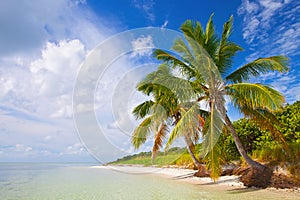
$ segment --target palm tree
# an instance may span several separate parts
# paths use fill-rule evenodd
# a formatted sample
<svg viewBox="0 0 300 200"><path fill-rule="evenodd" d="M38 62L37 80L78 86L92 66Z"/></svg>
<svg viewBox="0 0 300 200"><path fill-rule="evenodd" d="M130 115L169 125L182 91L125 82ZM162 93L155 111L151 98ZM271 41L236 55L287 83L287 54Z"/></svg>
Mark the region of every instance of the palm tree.
<svg viewBox="0 0 300 200"><path fill-rule="evenodd" d="M195 91L187 80L181 79L172 75L172 73L169 67L163 64L159 66L157 70L147 75L137 86L137 90L140 91L149 96L153 96L154 100L145 101L134 108L133 113L137 119L144 119L135 130L131 139L133 145L137 150L147 139L154 132L154 142L152 150L152 160L154 160L158 151L162 148L164 139L167 135L171 127L177 124L180 120L181 114L190 107L190 103L188 102L190 98L196 95ZM184 137L187 147L187 149L195 165L199 168L201 168L201 164L195 155L195 148L194 143L199 139L199 129L204 123L204 118L202 117L205 113L198 110L196 130L185 131Z"/></svg>
<svg viewBox="0 0 300 200"><path fill-rule="evenodd" d="M221 39L216 35L211 15L204 31L200 23L188 20L180 27L186 40L180 39L176 40L172 48L174 54L158 49L154 53L157 59L162 60L170 66L181 71L184 77L192 83L193 87L198 87L198 97L197 102L203 101L208 104L210 115L206 121L204 132L203 152L207 160L207 166L211 171L211 177L216 178L220 173L220 161L218 144L216 142L218 137L222 131L222 126L225 125L230 131L239 152L245 161L253 168L263 171L265 167L248 156L227 114L225 103L226 95L236 108L246 116L254 120L262 128L269 129L280 139L284 141L282 136L276 127L279 123L273 114L273 112L281 107L284 101L284 97L277 91L266 85L255 83L247 83L252 78L273 71L284 72L288 71L288 59L284 56L275 56L264 58L259 58L232 71L233 58L242 48L228 39L232 32L233 16L224 24ZM174 138L182 135L182 126L199 126L192 121L187 120L183 123L177 123L170 135L167 146L171 143ZM183 121L189 114L193 113L192 107L180 117Z"/></svg>

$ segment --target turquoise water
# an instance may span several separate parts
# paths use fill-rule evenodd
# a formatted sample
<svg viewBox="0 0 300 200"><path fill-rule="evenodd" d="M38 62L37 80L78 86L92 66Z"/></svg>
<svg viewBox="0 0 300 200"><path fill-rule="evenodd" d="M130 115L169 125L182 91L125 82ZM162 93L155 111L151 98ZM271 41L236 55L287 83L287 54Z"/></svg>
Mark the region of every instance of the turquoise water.
<svg viewBox="0 0 300 200"><path fill-rule="evenodd" d="M177 200L212 199L275 199L274 197L278 197L278 199L297 199L296 194L291 196L285 195L277 196L281 193L276 193L253 191L249 190L245 191L225 190L215 190L213 185L195 185L162 177L152 174L143 174L135 175L108 169L91 168L89 165L75 164L13 164L2 163L0 166L0 200L13 199L34 199L38 200L55 199L64 199L77 200L81 199L88 200L92 199L97 200L108 200L112 199L129 200L148 200L172 199Z"/></svg>
<svg viewBox="0 0 300 200"><path fill-rule="evenodd" d="M198 199L199 195L204 195L207 192L195 191L187 184L171 184L170 180L165 179L149 175L136 175L118 172L114 170L106 169L91 168L85 165L50 164L0 164L0 199L52 199L101 199L105 200L112 199L170 199Z"/></svg>

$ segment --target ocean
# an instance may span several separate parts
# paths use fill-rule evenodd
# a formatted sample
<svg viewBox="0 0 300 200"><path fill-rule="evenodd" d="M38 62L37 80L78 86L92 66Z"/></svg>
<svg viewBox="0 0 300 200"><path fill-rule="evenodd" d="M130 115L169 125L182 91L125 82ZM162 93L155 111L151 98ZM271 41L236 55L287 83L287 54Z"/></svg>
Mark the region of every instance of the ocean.
<svg viewBox="0 0 300 200"><path fill-rule="evenodd" d="M177 183L157 176L153 176L149 173L143 174L135 174L117 171L111 169L91 168L91 165L85 164L25 163L2 163L0 166L0 200L13 199L35 199L39 200L48 199L75 200L80 199L85 200L98 200L121 199L128 200L141 199L145 200L152 199L199 199L199 195L205 195L205 192L201 192L196 190L188 184L175 184Z"/></svg>
<svg viewBox="0 0 300 200"><path fill-rule="evenodd" d="M264 196L254 190L245 192L237 190L221 191L211 186L192 184L160 176L154 173L133 173L128 171L105 168L93 168L91 164L73 164L39 163L0 163L0 200L66 200L111 200L171 200L228 199L262 199L258 197L266 199L274 199L274 195ZM295 199L296 196L280 195L278 199ZM139 172L144 171L141 167Z"/></svg>

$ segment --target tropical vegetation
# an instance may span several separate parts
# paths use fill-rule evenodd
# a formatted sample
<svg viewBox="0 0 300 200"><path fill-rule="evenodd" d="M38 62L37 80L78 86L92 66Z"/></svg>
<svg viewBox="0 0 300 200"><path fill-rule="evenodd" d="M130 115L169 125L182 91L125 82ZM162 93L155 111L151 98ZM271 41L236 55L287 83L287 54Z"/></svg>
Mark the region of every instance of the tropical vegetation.
<svg viewBox="0 0 300 200"><path fill-rule="evenodd" d="M299 132L300 128L300 100L291 105L287 104L280 110L275 113L276 118L280 121L282 125L281 127L284 139L286 140L289 150L287 151L282 148L282 144L273 138L272 134L268 131L262 130L251 120L246 118L242 118L234 122L233 125L247 153L253 158L265 163L269 163L275 165L283 165L287 164L291 174L292 174L300 178L300 170L299 166L300 156L300 136ZM180 167L192 167L193 162L188 152L184 148L174 147L165 152L157 151L157 157L153 163L151 158L152 152L143 152L133 155L129 155L112 162L112 164L138 164L148 166L154 164L158 166L176 165ZM224 129L223 130L218 141L220 143L221 151L221 156L225 163L237 162L241 162L241 157L234 143L234 141L228 130ZM197 144L195 149L200 149L201 144Z"/></svg>

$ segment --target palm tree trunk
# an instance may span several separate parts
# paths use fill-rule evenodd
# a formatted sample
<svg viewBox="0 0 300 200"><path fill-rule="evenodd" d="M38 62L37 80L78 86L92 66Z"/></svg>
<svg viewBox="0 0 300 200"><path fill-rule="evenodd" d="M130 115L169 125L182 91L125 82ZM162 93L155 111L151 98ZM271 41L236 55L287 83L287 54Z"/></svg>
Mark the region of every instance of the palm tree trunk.
<svg viewBox="0 0 300 200"><path fill-rule="evenodd" d="M247 155L247 154L236 132L231 121L228 116L229 115L226 115L225 120L225 122L230 131L235 143L238 150L240 154L247 163L249 165L252 167L256 168L260 168L261 169L265 167L261 164L255 161Z"/></svg>
<svg viewBox="0 0 300 200"><path fill-rule="evenodd" d="M202 172L206 171L205 168L206 167L202 164L200 162L196 157L194 153L194 146L193 142L189 136L185 134L184 137L186 144L187 149L192 159L194 164L197 168L198 170ZM175 120L174 124L177 124L180 118L179 118L177 114L175 116Z"/></svg>
<svg viewBox="0 0 300 200"><path fill-rule="evenodd" d="M191 139L186 135L184 136L185 140L187 149L190 155L191 156L194 163L198 169L199 169L202 165L196 157L193 150L193 143Z"/></svg>

